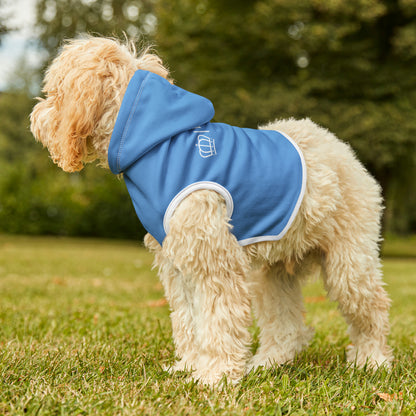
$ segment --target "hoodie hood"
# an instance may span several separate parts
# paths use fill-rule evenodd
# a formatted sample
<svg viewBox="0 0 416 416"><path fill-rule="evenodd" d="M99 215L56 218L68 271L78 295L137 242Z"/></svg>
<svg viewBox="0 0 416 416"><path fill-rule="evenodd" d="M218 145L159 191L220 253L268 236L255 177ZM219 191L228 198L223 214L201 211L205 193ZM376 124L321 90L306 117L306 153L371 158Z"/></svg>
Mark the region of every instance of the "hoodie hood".
<svg viewBox="0 0 416 416"><path fill-rule="evenodd" d="M209 122L214 117L214 109L212 103L206 98L189 92L169 83L166 79L148 71L138 70L130 80L120 108L110 142L108 154L109 167L114 174L120 174L126 170L139 159L156 146L178 134Z"/></svg>

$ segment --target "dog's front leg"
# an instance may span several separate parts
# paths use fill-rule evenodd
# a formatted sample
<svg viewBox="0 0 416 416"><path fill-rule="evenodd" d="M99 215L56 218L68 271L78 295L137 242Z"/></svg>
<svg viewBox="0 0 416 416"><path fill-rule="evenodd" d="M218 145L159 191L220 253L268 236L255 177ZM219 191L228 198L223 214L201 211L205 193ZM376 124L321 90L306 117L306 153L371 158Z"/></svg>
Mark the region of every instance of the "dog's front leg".
<svg viewBox="0 0 416 416"><path fill-rule="evenodd" d="M145 246L155 255L154 266L159 270L159 277L165 291L165 295L169 303L171 311L172 330L175 346L176 356L180 359L173 366L168 368L169 371L177 371L190 370L195 368L198 356L195 346L192 304L194 296L194 291L188 279L181 274L179 270L175 268L171 260L164 255L162 248L156 240L148 233L144 238Z"/></svg>
<svg viewBox="0 0 416 416"><path fill-rule="evenodd" d="M197 191L190 195L180 204L170 222L170 230L163 244L163 256L170 261L176 271L176 290L170 290L175 343L179 355L183 355L185 350L193 368L193 377L203 383L215 385L226 375L231 381L238 381L244 373L249 353L250 336L247 328L251 322L250 302L246 279L248 260L243 250L230 232L224 203L220 195L212 191ZM184 348L179 337L183 337L191 344ZM174 305L180 305L181 312L177 309Z"/></svg>

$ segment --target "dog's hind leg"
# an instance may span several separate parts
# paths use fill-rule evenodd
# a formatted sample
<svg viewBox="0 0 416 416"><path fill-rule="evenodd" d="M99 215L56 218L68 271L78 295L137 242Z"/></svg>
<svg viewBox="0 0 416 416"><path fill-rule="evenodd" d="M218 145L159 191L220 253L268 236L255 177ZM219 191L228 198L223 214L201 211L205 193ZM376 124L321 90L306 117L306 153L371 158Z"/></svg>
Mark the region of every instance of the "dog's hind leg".
<svg viewBox="0 0 416 416"><path fill-rule="evenodd" d="M377 253L376 243L367 240L365 246L354 243L346 244L344 239L343 242L331 247L324 259L324 282L330 299L338 302L340 310L344 316L349 326L349 334L353 345L347 350L347 359L359 367L367 365L374 368L383 365L389 365L393 355L387 344L387 337L389 330L388 310L390 305L390 301L386 292L383 287L381 276L380 264ZM373 251L369 249L372 244L374 246Z"/></svg>
<svg viewBox="0 0 416 416"><path fill-rule="evenodd" d="M258 349L250 364L248 369L254 369L260 366L270 367L275 364L282 364L292 361L296 354L302 350L309 342L313 334L313 330L305 326L303 317L304 311L300 280L297 276L288 274L282 262L271 266L266 266L252 273L251 277L252 281L253 306L260 332L259 338L260 344Z"/></svg>
<svg viewBox="0 0 416 416"><path fill-rule="evenodd" d="M225 374L231 381L237 381L244 373L249 353L250 337L248 327L251 322L250 300L246 279L248 264L247 256L230 232L224 203L220 195L212 191L196 191L181 202L169 223L169 231L163 243L163 253L181 275L183 291L192 294L187 300L183 294L176 293L176 297L182 297L187 312L177 316L183 328L192 334L191 347L192 357L199 357L192 364L194 370L193 377L206 384L217 384ZM179 331L173 334L180 337L183 332ZM176 339L175 344L180 346L180 341Z"/></svg>

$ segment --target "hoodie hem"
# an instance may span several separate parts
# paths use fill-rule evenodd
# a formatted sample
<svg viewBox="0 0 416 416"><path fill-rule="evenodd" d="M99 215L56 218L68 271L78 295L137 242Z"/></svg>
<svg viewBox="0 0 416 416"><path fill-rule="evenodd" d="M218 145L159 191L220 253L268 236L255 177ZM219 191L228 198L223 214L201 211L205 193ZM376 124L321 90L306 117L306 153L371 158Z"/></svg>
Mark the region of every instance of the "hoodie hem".
<svg viewBox="0 0 416 416"><path fill-rule="evenodd" d="M187 186L183 189L173 198L165 212L163 220L163 227L166 234L168 234L169 230L169 223L175 211L181 202L188 196L192 193L199 190L212 190L218 193L225 199L227 215L230 219L233 213L234 207L233 199L229 191L221 185L215 182L205 181L200 181Z"/></svg>

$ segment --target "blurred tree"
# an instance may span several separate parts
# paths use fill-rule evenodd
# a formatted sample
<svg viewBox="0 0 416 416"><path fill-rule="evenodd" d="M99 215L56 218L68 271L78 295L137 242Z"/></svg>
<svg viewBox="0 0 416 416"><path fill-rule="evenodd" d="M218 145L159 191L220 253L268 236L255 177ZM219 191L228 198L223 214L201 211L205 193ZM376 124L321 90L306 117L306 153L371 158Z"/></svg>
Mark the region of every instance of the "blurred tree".
<svg viewBox="0 0 416 416"><path fill-rule="evenodd" d="M11 17L10 16L9 14L4 12L3 7L4 9L5 2L4 0L0 0L0 46L2 41L2 37L8 33L13 29L9 27L7 20Z"/></svg>
<svg viewBox="0 0 416 416"><path fill-rule="evenodd" d="M215 106L218 120L252 127L271 119L291 116L298 117L309 117L332 130L340 137L350 142L366 165L382 184L387 201L386 227L390 230L405 231L415 219L415 206L410 203L408 195L415 192L416 104L416 3L412 0L353 0L349 1L305 0L255 0L222 2L218 0L180 0L160 0L157 4L158 27L156 38L160 53L170 65L174 77L180 85L211 98Z"/></svg>
<svg viewBox="0 0 416 416"><path fill-rule="evenodd" d="M37 27L39 31L39 39L42 45L53 57L56 53L56 49L63 39L74 37L81 33L95 33L108 36L117 36L122 38L124 33L133 38L149 34L154 30L156 19L152 13L153 9L153 0L37 0Z"/></svg>

